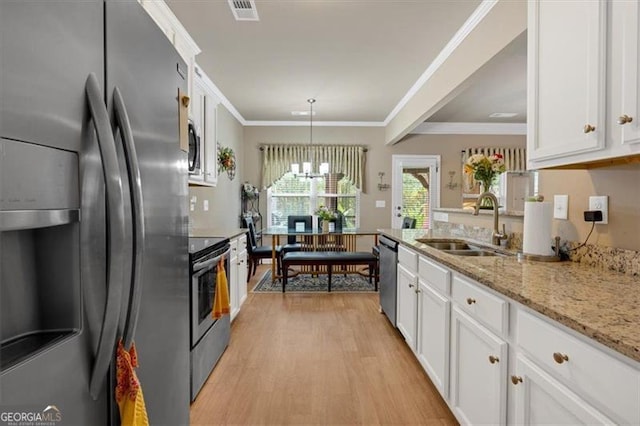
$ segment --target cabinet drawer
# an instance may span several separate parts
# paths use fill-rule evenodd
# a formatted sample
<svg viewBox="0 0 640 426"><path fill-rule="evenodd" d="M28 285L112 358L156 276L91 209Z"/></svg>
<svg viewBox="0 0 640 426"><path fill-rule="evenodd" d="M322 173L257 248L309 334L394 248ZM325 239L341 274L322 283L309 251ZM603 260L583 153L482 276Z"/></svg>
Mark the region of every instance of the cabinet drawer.
<svg viewBox="0 0 640 426"><path fill-rule="evenodd" d="M239 251L239 247L238 242L239 244L239 239L237 238L233 238L235 239L230 240L230 254L231 256L235 256L237 255Z"/></svg>
<svg viewBox="0 0 640 426"><path fill-rule="evenodd" d="M607 415L624 424L640 424L640 371L631 367L589 344L580 340L554 325L526 312L518 310L516 338L519 346L555 377L561 378L575 392L596 405Z"/></svg>
<svg viewBox="0 0 640 426"><path fill-rule="evenodd" d="M417 262L418 256L416 252L412 250L406 248L399 244L398 249L398 262L404 266L404 267L413 272L417 272Z"/></svg>
<svg viewBox="0 0 640 426"><path fill-rule="evenodd" d="M450 271L434 262L424 257L420 256L418 262L418 274L420 279L447 296L450 292Z"/></svg>
<svg viewBox="0 0 640 426"><path fill-rule="evenodd" d="M507 301L491 294L487 291L482 289L477 285L458 276L455 276L452 284L452 298L464 311L470 314L489 328L501 336L505 335L507 331L508 311L508 305Z"/></svg>

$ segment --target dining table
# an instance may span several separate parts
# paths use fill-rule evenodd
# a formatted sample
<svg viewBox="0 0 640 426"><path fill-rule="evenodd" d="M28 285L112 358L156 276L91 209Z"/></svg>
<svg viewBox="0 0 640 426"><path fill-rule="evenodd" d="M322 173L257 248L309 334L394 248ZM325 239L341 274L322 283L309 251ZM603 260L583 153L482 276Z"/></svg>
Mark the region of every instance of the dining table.
<svg viewBox="0 0 640 426"><path fill-rule="evenodd" d="M272 281L283 277L277 271L276 247L281 245L281 236L288 240L290 236L295 236L297 242L301 243L300 250L307 251L346 251L353 252L357 251L357 241L359 237L364 237L371 236L372 240L373 246L377 246L379 233L378 229L345 228L331 232L323 232L321 228L310 230L297 230L283 226L266 227L262 231L262 236L271 236L272 256L271 273Z"/></svg>

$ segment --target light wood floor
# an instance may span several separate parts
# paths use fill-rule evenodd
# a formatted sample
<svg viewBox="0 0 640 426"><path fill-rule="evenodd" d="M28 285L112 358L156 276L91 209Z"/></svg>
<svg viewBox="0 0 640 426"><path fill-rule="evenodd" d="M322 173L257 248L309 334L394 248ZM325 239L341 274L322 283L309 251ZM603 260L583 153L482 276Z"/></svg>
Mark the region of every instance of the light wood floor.
<svg viewBox="0 0 640 426"><path fill-rule="evenodd" d="M377 294L280 294L250 293L232 327L230 346L226 350L191 408L191 425L250 425L259 424L278 425L307 424L344 425L348 424L443 425L458 424L398 332L378 310L379 299ZM250 291L266 269L263 264L249 284Z"/></svg>

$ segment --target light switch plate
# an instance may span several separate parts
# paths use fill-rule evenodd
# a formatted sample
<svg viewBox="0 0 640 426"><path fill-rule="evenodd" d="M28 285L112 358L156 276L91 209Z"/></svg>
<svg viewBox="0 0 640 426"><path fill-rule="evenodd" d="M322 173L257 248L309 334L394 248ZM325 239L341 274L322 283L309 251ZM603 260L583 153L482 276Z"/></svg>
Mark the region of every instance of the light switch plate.
<svg viewBox="0 0 640 426"><path fill-rule="evenodd" d="M376 200L376 208L385 208L386 204L385 200Z"/></svg>
<svg viewBox="0 0 640 426"><path fill-rule="evenodd" d="M596 224L608 224L608 196L589 196L589 210L600 210L602 213L602 222L596 222Z"/></svg>
<svg viewBox="0 0 640 426"><path fill-rule="evenodd" d="M206 200L206 198L203 202L203 209L204 211L208 211L209 209L209 200Z"/></svg>
<svg viewBox="0 0 640 426"><path fill-rule="evenodd" d="M554 218L559 219L568 220L568 195L554 195Z"/></svg>

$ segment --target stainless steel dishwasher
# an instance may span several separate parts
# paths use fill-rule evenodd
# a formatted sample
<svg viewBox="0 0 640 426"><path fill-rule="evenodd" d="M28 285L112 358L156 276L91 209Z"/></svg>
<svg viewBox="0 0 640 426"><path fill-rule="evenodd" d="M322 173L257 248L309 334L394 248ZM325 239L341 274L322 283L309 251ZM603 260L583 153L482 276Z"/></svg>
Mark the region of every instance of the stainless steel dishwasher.
<svg viewBox="0 0 640 426"><path fill-rule="evenodd" d="M379 283L380 305L382 310L387 316L395 328L396 324L397 282L397 268L398 246L397 242L381 235L379 239L380 265L379 275L380 279Z"/></svg>

